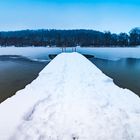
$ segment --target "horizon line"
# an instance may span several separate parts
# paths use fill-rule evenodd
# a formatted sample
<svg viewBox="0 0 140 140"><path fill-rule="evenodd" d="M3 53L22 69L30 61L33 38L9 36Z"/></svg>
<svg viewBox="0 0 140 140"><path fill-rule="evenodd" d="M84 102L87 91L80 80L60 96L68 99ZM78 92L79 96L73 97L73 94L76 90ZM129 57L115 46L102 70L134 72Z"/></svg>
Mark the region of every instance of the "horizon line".
<svg viewBox="0 0 140 140"><path fill-rule="evenodd" d="M20 31L18 32L23 31L27 31L27 30L31 31L44 30L58 30L62 31L75 30L89 30L101 32L106 33L104 32L109 32L113 34L117 34L124 33L130 34L129 33L132 29L139 28L140 28L140 27L133 27L135 28L131 28L128 32L124 32L123 31L121 32L120 32L116 33L118 32L113 32L109 30L104 30L104 31L96 29L94 29L88 28L90 29L86 28L75 28L65 29L59 28L61 29L57 28L42 28L34 29L36 28L32 29L30 28L22 29L8 30L0 30L0 32L16 32Z"/></svg>

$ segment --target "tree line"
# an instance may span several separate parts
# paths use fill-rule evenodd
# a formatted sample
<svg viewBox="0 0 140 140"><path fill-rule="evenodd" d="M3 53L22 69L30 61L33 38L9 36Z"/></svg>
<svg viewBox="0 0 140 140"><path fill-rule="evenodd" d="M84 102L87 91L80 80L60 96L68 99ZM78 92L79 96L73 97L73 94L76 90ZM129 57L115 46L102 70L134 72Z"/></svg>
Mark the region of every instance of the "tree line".
<svg viewBox="0 0 140 140"><path fill-rule="evenodd" d="M49 30L43 30L45 29L39 30L28 30L16 31L0 32L0 46L14 46L18 47L35 46L50 46L62 47L81 46L88 47L88 46L92 47L97 46L95 47L106 46L119 46L123 47L128 46L135 46L140 45L140 28L134 28L128 33L130 34L124 33L117 34L113 33L109 32L110 31L103 32L92 30L86 30L82 29L76 30L53 30L55 29Z"/></svg>

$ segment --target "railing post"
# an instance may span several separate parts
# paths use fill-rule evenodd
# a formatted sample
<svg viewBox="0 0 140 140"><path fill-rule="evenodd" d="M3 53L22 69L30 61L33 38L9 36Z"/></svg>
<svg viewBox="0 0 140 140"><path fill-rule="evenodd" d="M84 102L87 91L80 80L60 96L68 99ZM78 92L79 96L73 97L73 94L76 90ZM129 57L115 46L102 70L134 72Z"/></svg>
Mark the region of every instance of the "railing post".
<svg viewBox="0 0 140 140"><path fill-rule="evenodd" d="M76 46L75 48L75 53L76 51Z"/></svg>

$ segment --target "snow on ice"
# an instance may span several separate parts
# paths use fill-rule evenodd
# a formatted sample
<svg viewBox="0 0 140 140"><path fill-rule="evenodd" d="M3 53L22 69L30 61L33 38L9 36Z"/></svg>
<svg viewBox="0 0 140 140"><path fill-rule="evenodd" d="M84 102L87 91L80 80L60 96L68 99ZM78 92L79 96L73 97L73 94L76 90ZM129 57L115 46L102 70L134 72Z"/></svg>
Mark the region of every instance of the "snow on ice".
<svg viewBox="0 0 140 140"><path fill-rule="evenodd" d="M140 47L109 47L107 48L103 47L94 48L96 47L89 48L91 47L83 47L77 46L77 51L83 54L88 54L93 55L97 58L112 60L117 60L123 58L140 58ZM29 58L29 59L42 61L43 60L48 60L49 58L48 54L57 54L61 53L62 49L57 47L0 47L0 55L18 55ZM72 50L72 48L67 48L66 50L69 52L73 51Z"/></svg>
<svg viewBox="0 0 140 140"><path fill-rule="evenodd" d="M8 99L0 104L0 140L140 140L140 98L132 92L126 89L122 89L115 85L111 79L105 75L93 64L80 54L76 53L62 53L52 60L44 69L39 75L39 77L30 84L26 86L26 88L17 92L16 95Z"/></svg>

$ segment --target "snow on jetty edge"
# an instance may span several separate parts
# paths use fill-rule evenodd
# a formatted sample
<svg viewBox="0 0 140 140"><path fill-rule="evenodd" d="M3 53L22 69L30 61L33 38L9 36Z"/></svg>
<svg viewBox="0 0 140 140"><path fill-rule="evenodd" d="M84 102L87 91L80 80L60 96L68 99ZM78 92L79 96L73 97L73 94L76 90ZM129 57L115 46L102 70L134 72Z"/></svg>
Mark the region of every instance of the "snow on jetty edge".
<svg viewBox="0 0 140 140"><path fill-rule="evenodd" d="M44 69L39 75L39 77L30 84L24 89L17 92L16 95L8 99L0 104L0 140L70 140L132 140L140 140L140 135L139 131L140 129L140 98L132 92L126 89L122 89L118 87L113 83L112 79L103 74L96 66L89 61L83 56L77 53L62 53L52 60L50 64L44 68Z"/></svg>

